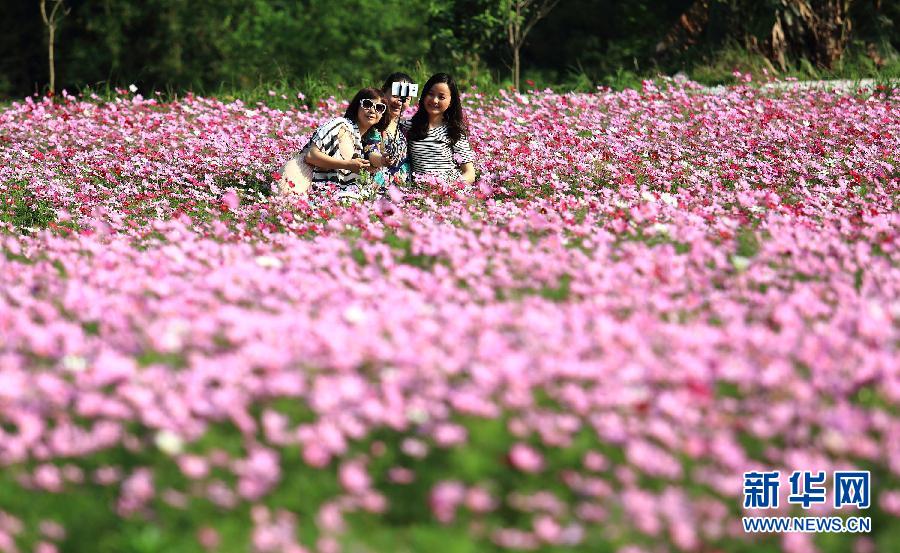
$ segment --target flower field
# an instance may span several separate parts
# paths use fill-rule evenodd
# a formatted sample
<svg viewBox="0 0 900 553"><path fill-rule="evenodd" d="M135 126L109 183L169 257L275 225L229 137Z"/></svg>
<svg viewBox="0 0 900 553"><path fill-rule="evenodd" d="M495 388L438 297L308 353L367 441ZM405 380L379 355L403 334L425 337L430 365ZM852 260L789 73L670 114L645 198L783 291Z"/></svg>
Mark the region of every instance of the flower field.
<svg viewBox="0 0 900 553"><path fill-rule="evenodd" d="M899 551L900 542L900 89L851 94L795 89L765 92L750 83L713 95L690 83L662 82L619 93L466 95L465 102L482 179L471 188L431 181L363 206L271 196L272 171L302 146L316 124L342 110L338 102L284 109L190 96L168 103L122 91L117 98L25 99L0 112L0 552L471 552L516 550L616 552ZM753 535L742 530L744 471L782 470L779 516L803 511L787 502L791 471L871 470L871 508L838 513L871 516L872 533ZM801 514L831 515L831 498Z"/></svg>

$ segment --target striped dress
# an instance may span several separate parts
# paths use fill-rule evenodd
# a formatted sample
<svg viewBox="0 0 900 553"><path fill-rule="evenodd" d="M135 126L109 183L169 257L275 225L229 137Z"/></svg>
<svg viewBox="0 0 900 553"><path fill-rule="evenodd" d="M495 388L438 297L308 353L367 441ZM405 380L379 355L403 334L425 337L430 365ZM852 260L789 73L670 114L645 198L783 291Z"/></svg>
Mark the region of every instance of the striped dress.
<svg viewBox="0 0 900 553"><path fill-rule="evenodd" d="M464 136L454 143L450 140L446 125L429 129L426 137L421 140L408 140L408 151L413 177L417 174L432 174L449 181L454 181L460 179L461 175L459 168L462 164L475 162L475 155L469 144L468 139ZM404 131L408 131L411 123L408 119L400 122Z"/></svg>
<svg viewBox="0 0 900 553"><path fill-rule="evenodd" d="M329 156L340 159L349 159L362 156L362 145L358 126L353 122L341 116L330 120L316 129L310 140L321 152ZM358 175L347 170L325 169L314 167L312 182L313 188L321 191L329 183L337 185L341 190L340 195L352 195L356 193Z"/></svg>

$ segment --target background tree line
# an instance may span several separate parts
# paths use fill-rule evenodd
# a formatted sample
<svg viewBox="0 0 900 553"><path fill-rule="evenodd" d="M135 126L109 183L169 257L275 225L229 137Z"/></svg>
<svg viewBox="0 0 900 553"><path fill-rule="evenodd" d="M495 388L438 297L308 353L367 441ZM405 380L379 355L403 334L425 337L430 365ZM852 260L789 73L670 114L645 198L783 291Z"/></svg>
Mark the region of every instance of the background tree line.
<svg viewBox="0 0 900 553"><path fill-rule="evenodd" d="M523 79L581 89L678 70L705 81L724 81L735 66L786 73L869 75L877 73L892 77L900 75L897 51L900 47L900 2L873 0L560 0L556 2L493 0L66 0L67 15L59 19L55 34L56 89L137 85L143 90L197 91L207 93L282 84L328 87L378 82L383 75L398 69L421 73L447 69L465 82L487 87L513 83L516 54L520 55ZM48 29L41 15L40 0L4 0L0 37L0 97L16 97L48 90ZM513 29L518 24L519 49L514 47ZM535 19L541 6L548 10Z"/></svg>

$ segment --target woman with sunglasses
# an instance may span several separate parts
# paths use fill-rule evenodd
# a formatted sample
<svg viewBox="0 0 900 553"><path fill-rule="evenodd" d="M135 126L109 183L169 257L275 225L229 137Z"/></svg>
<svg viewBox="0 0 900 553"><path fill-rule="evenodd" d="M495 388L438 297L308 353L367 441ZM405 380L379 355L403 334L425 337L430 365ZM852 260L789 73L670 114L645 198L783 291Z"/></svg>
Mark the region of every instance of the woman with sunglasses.
<svg viewBox="0 0 900 553"><path fill-rule="evenodd" d="M373 134L377 134L389 123L385 114L387 107L383 93L376 88L364 88L359 91L351 101L343 117L337 117L320 126L313 134L305 159L306 163L313 166L312 184L313 188L321 191L327 184L337 185L340 190L337 196L347 198L359 198L360 194L358 179L360 172L370 167L370 160L365 159L362 144L363 137ZM376 155L372 161L377 163L383 161Z"/></svg>
<svg viewBox="0 0 900 553"><path fill-rule="evenodd" d="M403 72L395 72L388 76L383 85L381 91L388 100L387 125L380 134L371 133L363 138L363 146L374 166L379 168L373 177L383 194L388 185L405 186L409 181L410 170L407 152L407 142L405 133L401 128L400 121L403 111L409 104L409 97L398 97L391 94L393 82L408 83L414 83L412 77Z"/></svg>

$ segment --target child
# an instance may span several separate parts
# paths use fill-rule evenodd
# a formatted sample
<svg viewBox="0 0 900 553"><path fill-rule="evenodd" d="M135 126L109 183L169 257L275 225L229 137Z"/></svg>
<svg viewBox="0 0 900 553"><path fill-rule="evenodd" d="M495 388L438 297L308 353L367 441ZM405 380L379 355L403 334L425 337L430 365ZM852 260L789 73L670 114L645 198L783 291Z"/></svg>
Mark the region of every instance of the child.
<svg viewBox="0 0 900 553"><path fill-rule="evenodd" d="M434 75L427 81L422 89L423 93L418 104L418 110L410 120L401 122L401 126L407 128L408 149L413 177L424 174L435 175L446 180L453 181L461 180L469 184L473 183L476 176L474 163L475 157L467 138L467 125L463 113L457 86L450 75L442 72Z"/></svg>

